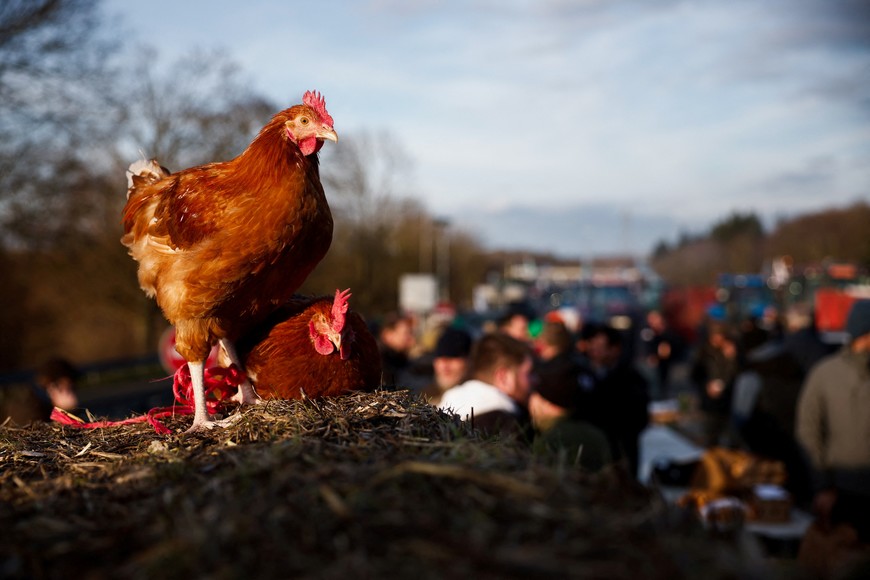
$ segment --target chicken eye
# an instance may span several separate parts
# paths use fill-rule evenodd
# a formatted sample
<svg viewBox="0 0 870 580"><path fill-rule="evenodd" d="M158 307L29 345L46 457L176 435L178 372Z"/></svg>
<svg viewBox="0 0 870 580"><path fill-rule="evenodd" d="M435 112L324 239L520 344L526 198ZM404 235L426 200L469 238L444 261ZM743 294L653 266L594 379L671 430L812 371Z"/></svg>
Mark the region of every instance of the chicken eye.
<svg viewBox="0 0 870 580"><path fill-rule="evenodd" d="M309 119L305 117L300 118L300 122L302 125L306 125L309 123Z"/></svg>

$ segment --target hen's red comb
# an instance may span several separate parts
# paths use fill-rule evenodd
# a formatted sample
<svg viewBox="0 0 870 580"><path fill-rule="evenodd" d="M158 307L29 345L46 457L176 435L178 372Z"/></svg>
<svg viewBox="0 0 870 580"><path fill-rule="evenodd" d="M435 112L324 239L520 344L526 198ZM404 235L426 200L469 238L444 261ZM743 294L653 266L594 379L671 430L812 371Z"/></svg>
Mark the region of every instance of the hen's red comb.
<svg viewBox="0 0 870 580"><path fill-rule="evenodd" d="M325 100L319 92L315 91L307 91L303 96L303 103L315 110L320 117L322 121L332 127L333 125L333 120L326 109Z"/></svg>
<svg viewBox="0 0 870 580"><path fill-rule="evenodd" d="M349 307L348 301L351 295L349 288L342 292L337 289L336 292L332 309L332 318L331 325L334 331L339 332L343 329L345 321L345 316Z"/></svg>

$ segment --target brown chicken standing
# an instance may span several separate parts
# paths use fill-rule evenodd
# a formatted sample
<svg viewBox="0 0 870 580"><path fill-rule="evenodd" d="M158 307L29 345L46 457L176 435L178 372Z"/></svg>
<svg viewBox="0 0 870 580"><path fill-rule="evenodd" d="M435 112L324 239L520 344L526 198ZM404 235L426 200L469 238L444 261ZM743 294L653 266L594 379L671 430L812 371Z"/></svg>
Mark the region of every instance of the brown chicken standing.
<svg viewBox="0 0 870 580"><path fill-rule="evenodd" d="M267 399L296 399L306 397L336 396L351 390L372 390L381 384L380 356L375 338L360 315L348 309L349 290L337 291L335 297L293 298L237 342L238 353L260 396Z"/></svg>
<svg viewBox="0 0 870 580"><path fill-rule="evenodd" d="M327 253L332 240L333 220L319 177L318 153L325 139L338 140L321 94L306 91L302 104L277 113L242 154L230 161L199 166L170 174L155 161L134 163L128 172L128 198L123 217L125 233L121 241L139 264L138 279L147 296L154 297L168 320L176 327L176 348L190 366L195 402L194 420L189 432L216 426L206 410L203 383L203 364L212 346L219 342L232 361L239 365L232 342L241 332L267 317L275 308L288 300ZM239 388L237 400L244 405L258 398L247 380Z"/></svg>

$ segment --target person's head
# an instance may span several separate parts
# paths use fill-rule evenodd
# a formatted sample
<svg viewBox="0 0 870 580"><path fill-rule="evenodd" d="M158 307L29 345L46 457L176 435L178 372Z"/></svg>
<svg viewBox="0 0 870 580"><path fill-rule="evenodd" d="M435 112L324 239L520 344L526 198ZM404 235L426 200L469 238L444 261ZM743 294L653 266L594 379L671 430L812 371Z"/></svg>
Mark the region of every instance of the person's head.
<svg viewBox="0 0 870 580"><path fill-rule="evenodd" d="M776 328L781 323L781 317L779 308L774 305L766 305L762 312L760 323L762 327L767 329Z"/></svg>
<svg viewBox="0 0 870 580"><path fill-rule="evenodd" d="M589 321L582 324L579 330L575 343L575 350L580 354L584 356L588 356L589 342L590 344L591 339L599 329L600 325L594 322Z"/></svg>
<svg viewBox="0 0 870 580"><path fill-rule="evenodd" d="M79 377L79 372L68 360L60 358L53 358L45 362L38 370L36 378L38 383L47 393L53 405L65 410L71 410L78 406L78 400L75 390L75 383Z"/></svg>
<svg viewBox="0 0 870 580"><path fill-rule="evenodd" d="M665 331L666 327L666 323L664 318L661 312L657 310L652 310L647 313L646 319L648 325L655 333L661 333Z"/></svg>
<svg viewBox="0 0 870 580"><path fill-rule="evenodd" d="M870 352L870 299L863 299L854 302L849 312L846 325L846 331L849 335L852 350L858 352Z"/></svg>
<svg viewBox="0 0 870 580"><path fill-rule="evenodd" d="M468 367L468 358L470 354L472 345L472 339L469 333L461 329L449 327L443 331L436 344L433 361L435 381L441 390L446 390L460 383L467 373Z"/></svg>
<svg viewBox="0 0 870 580"><path fill-rule="evenodd" d="M501 332L518 340L525 342L529 341L531 337L529 327L529 319L524 313L517 311L512 311L501 318L498 323L498 328Z"/></svg>
<svg viewBox="0 0 870 580"><path fill-rule="evenodd" d="M784 316L785 331L788 333L795 333L805 329L809 329L813 327L813 317L812 312L809 306L805 304L795 304L788 307Z"/></svg>
<svg viewBox="0 0 870 580"><path fill-rule="evenodd" d="M395 351L407 354L412 350L415 344L415 338L413 332L413 323L411 319L393 312L385 318L379 335L382 343L387 347Z"/></svg>
<svg viewBox="0 0 870 580"><path fill-rule="evenodd" d="M553 321L544 322L541 332L535 340L535 347L540 358L545 361L550 360L560 355L570 351L572 344L572 337L565 324L561 322Z"/></svg>
<svg viewBox="0 0 870 580"><path fill-rule="evenodd" d="M622 352L622 337L619 331L609 326L599 326L590 337L587 350L587 356L590 362L596 367L609 368L615 366L619 360Z"/></svg>
<svg viewBox="0 0 870 580"><path fill-rule="evenodd" d="M526 405L532 384L532 370L533 362L531 349L525 343L502 333L496 332L482 337L474 346L471 351L469 377L492 385L519 403Z"/></svg>
<svg viewBox="0 0 870 580"><path fill-rule="evenodd" d="M716 348L722 348L732 343L736 342L735 333L731 326L725 322L717 321L711 321L708 327L707 341L712 346Z"/></svg>
<svg viewBox="0 0 870 580"><path fill-rule="evenodd" d="M578 403L578 387L577 376L573 369L564 367L557 369L544 371L536 377L536 385L529 398L529 411L534 424L541 430L546 430L560 419L576 411Z"/></svg>

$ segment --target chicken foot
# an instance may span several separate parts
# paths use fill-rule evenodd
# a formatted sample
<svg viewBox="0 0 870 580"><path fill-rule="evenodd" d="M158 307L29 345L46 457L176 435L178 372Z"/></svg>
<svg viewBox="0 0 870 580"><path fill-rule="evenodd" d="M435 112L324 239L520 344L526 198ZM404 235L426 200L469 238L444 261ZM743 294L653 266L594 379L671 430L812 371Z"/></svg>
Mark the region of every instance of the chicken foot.
<svg viewBox="0 0 870 580"><path fill-rule="evenodd" d="M246 377L243 382L239 384L237 393L230 399L242 405L257 404L262 403L262 399L256 393L250 380ZM236 352L233 344L228 340L224 338L219 340L220 346L230 363L235 364L240 370L245 370Z"/></svg>
<svg viewBox="0 0 870 580"><path fill-rule="evenodd" d="M188 362L191 378L191 383L194 396L194 418L193 423L189 429L185 431L185 435L212 429L216 427L225 427L230 425L238 419L238 417L232 417L221 420L213 420L209 414L206 405L206 400L204 384L204 365L203 361L196 361L194 362Z"/></svg>

